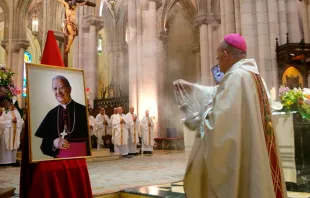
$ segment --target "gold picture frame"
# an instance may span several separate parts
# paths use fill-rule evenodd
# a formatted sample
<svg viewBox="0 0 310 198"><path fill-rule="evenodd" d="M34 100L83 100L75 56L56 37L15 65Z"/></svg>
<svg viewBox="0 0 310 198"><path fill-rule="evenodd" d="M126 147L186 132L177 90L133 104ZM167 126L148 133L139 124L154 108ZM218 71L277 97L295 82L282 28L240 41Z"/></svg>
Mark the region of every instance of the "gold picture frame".
<svg viewBox="0 0 310 198"><path fill-rule="evenodd" d="M28 138L29 144L29 155L30 163L35 163L45 161L71 159L88 158L92 156L89 122L88 118L89 116L86 92L84 70L62 67L39 64L26 63L26 69L27 103ZM88 146L86 147L88 155L84 156L69 157L57 158L48 156L41 151L39 143L38 144L40 138L35 136L35 132L41 124L46 115L54 108L58 107L60 104L58 103L52 90L52 78L58 75L64 76L70 82L72 89L71 96L73 101L82 105L85 106L87 128ZM41 138L41 143L42 145L43 138ZM79 91L75 90L82 89Z"/></svg>

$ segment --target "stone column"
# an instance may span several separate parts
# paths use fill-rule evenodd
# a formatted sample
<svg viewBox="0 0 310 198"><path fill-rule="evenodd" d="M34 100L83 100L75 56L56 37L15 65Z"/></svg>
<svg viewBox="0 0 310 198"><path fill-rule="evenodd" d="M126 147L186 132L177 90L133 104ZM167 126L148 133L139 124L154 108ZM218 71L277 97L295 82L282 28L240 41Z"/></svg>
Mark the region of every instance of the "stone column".
<svg viewBox="0 0 310 198"><path fill-rule="evenodd" d="M208 37L207 45L208 49L208 68L209 74L210 84L208 85L214 85L215 83L213 79L213 75L211 71L211 69L213 66L213 59L214 55L213 46L213 39L214 41L213 34L213 30L212 25L214 18L213 19L213 14L209 14L207 17L207 21Z"/></svg>
<svg viewBox="0 0 310 198"><path fill-rule="evenodd" d="M142 71L137 71L140 78L138 82L143 85L141 85L142 90L139 89L139 93L143 92L143 95L141 99L139 97L139 112L140 116L143 116L146 109L150 110L150 115L155 117L155 137L158 137L158 126L157 124L159 119L158 116L158 98L157 94L158 88L158 78L157 49L157 44L158 40L157 35L157 18L156 11L157 7L156 2L158 1L150 0L151 1L146 1L141 4L142 8L142 25L143 29L142 40Z"/></svg>
<svg viewBox="0 0 310 198"><path fill-rule="evenodd" d="M240 11L240 1L238 0L234 0L234 9L235 25L236 33L241 33L241 26Z"/></svg>
<svg viewBox="0 0 310 198"><path fill-rule="evenodd" d="M83 66L85 78L85 87L89 88L90 90L90 94L89 98L91 107L93 107L93 103L95 98L96 98L97 88L97 78L98 54L97 50L98 38L98 31L103 28L104 24L103 19L100 17L92 15L89 15L84 17L84 21L83 30L84 34L83 35L86 42L84 42L85 45L83 57Z"/></svg>
<svg viewBox="0 0 310 198"><path fill-rule="evenodd" d="M298 16L297 9L297 4L296 0L287 0L286 8L287 10L288 24L288 28L289 38L290 42L297 43L299 43L301 40L301 29L300 29Z"/></svg>
<svg viewBox="0 0 310 198"><path fill-rule="evenodd" d="M201 83L204 85L210 85L211 81L210 74L209 60L208 35L207 15L208 14L200 14L196 16L195 22L198 27L199 27L200 33L200 44L201 64Z"/></svg>
<svg viewBox="0 0 310 198"><path fill-rule="evenodd" d="M305 43L309 43L310 39L309 34L309 29L308 12L308 7L307 9L308 4L304 1L298 3L302 4L300 5L302 10L302 15L303 31L304 39Z"/></svg>
<svg viewBox="0 0 310 198"><path fill-rule="evenodd" d="M213 57L211 57L213 61L212 64L212 66L216 65L218 62L217 60L217 56L216 51L219 44L219 42L222 38L218 34L219 23L215 20L214 22L213 20L212 27L213 33L212 33L213 35L212 42L213 40L212 45Z"/></svg>
<svg viewBox="0 0 310 198"><path fill-rule="evenodd" d="M192 50L195 55L196 55L196 65L197 77L196 75L197 83L199 83L200 85L201 81L201 56L200 49L200 45L196 45L198 46L194 46Z"/></svg>
<svg viewBox="0 0 310 198"><path fill-rule="evenodd" d="M15 74L13 78L17 85L21 90L23 86L23 82L24 62L24 53L26 49L30 46L30 44L28 40L15 39L11 39L10 43L10 47L8 50L8 41L4 41L3 40L2 45L8 54L8 58L9 56L11 58L10 65L6 65L11 68L12 72L16 73ZM21 96L18 97L18 102L21 108L25 105L24 104Z"/></svg>
<svg viewBox="0 0 310 198"><path fill-rule="evenodd" d="M272 76L272 87L270 87L270 89L274 87L277 91L279 87L278 76L277 64L275 46L276 46L276 42L275 38L279 38L279 21L278 14L274 14L277 13L278 13L277 0L269 0L271 1L267 1L268 11L269 31L269 36L270 46L269 44L270 52Z"/></svg>
<svg viewBox="0 0 310 198"><path fill-rule="evenodd" d="M143 64L142 59L143 55L142 50L142 44L143 46L142 37L143 33L142 28L142 8L140 0L136 0L137 10L136 8L137 20L137 63L137 71L142 71L143 69ZM144 115L142 111L144 110L140 109L141 108L138 104L142 104L143 96L143 88L142 83L138 83L137 84L137 104L136 111L138 116L140 116L140 117ZM137 82L141 82L142 80L142 76L141 74L137 74L136 78L137 80Z"/></svg>
<svg viewBox="0 0 310 198"><path fill-rule="evenodd" d="M263 1L256 1L256 9L257 23L258 41L259 45L257 46L258 48L259 64L259 68L261 76L264 78L268 86L269 87L270 87L272 83L271 66L270 49L269 32L268 19L267 6L267 2Z"/></svg>
<svg viewBox="0 0 310 198"><path fill-rule="evenodd" d="M138 92L137 71L137 11L136 0L132 0L128 1L128 25L129 31L128 42L129 52L128 50L129 64L129 106L134 106L137 110L138 98Z"/></svg>
<svg viewBox="0 0 310 198"><path fill-rule="evenodd" d="M279 21L280 35L279 44L282 45L286 43L286 33L288 33L287 19L287 15L286 0L278 0L278 9Z"/></svg>
<svg viewBox="0 0 310 198"><path fill-rule="evenodd" d="M225 6L225 28L226 32L225 32L226 34L231 33L235 33L236 31L235 24L234 1L232 0L228 0L230 1L225 1L224 8Z"/></svg>
<svg viewBox="0 0 310 198"><path fill-rule="evenodd" d="M226 0L220 0L220 6L221 14L220 12L221 16L221 30L222 36L223 38L226 34L226 32L225 23L226 23L225 18L225 3L224 1Z"/></svg>
<svg viewBox="0 0 310 198"><path fill-rule="evenodd" d="M167 121L168 120L166 115L168 115L166 111L167 111L168 108L163 104L167 104L167 85L166 87L168 75L167 74L167 65L168 67L167 58L167 42L168 36L166 32L160 32L159 35L158 46L157 50L158 64L158 69L159 67L158 74L158 105L159 103L158 110L158 121L159 127L160 137L167 137L166 135Z"/></svg>

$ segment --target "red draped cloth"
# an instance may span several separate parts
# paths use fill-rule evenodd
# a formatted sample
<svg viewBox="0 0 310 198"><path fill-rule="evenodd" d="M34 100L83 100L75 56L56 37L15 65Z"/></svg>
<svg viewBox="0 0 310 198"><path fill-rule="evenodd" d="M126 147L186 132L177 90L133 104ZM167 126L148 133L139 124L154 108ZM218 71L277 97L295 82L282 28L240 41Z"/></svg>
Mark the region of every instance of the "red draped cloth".
<svg viewBox="0 0 310 198"><path fill-rule="evenodd" d="M20 198L91 198L92 194L89 176L85 159L78 159L64 160L50 161L35 163L29 163L29 154L28 123L25 121L25 133L23 141L22 160L20 178ZM56 66L64 66L58 46L53 32L49 30L41 63Z"/></svg>

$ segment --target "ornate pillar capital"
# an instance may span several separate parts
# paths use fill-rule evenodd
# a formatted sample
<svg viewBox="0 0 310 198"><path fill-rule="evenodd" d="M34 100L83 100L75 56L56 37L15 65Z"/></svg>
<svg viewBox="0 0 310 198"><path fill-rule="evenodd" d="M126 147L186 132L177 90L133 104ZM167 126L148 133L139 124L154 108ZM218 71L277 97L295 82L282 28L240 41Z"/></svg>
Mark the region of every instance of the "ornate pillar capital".
<svg viewBox="0 0 310 198"><path fill-rule="evenodd" d="M140 2L140 6L142 10L148 10L149 6L149 2L152 1L156 3L156 8L159 9L163 4L163 0L141 0Z"/></svg>
<svg viewBox="0 0 310 198"><path fill-rule="evenodd" d="M59 41L63 42L64 40L65 35L62 31L54 30L54 35L57 41Z"/></svg>
<svg viewBox="0 0 310 198"><path fill-rule="evenodd" d="M106 45L106 51L111 52L120 52L127 51L128 49L128 45L126 44L109 44L111 45Z"/></svg>
<svg viewBox="0 0 310 198"><path fill-rule="evenodd" d="M213 30L217 30L219 26L219 25L218 21L214 20L212 24L212 28Z"/></svg>
<svg viewBox="0 0 310 198"><path fill-rule="evenodd" d="M195 54L200 52L200 45L194 45L192 48L192 52L195 53Z"/></svg>
<svg viewBox="0 0 310 198"><path fill-rule="evenodd" d="M88 15L83 17L83 27L82 27L85 32L88 32L90 28L90 26L95 26L97 31L101 30L104 26L104 22L103 18L98 16L92 15Z"/></svg>
<svg viewBox="0 0 310 198"><path fill-rule="evenodd" d="M20 49L24 49L25 50L30 46L30 42L28 40L22 39L11 39L11 52L16 53L20 51ZM9 54L8 50L10 49L8 49L9 45L9 40L3 40L1 41L1 45Z"/></svg>
<svg viewBox="0 0 310 198"><path fill-rule="evenodd" d="M168 33L163 31L160 31L158 34L158 35L159 41L160 39L163 43L167 43L168 35Z"/></svg>
<svg viewBox="0 0 310 198"><path fill-rule="evenodd" d="M203 13L196 15L195 20L195 22L196 26L200 27L203 24L212 24L214 20L214 16L213 13Z"/></svg>

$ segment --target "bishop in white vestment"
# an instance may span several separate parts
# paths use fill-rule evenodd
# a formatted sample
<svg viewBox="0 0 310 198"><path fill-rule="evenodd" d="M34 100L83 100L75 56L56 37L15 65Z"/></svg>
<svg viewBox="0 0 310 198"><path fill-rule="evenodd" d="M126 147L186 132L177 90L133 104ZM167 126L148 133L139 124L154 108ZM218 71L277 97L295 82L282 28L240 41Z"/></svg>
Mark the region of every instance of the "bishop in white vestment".
<svg viewBox="0 0 310 198"><path fill-rule="evenodd" d="M255 60L251 59L245 59L246 55L246 43L241 35L234 34L230 34L221 42L217 52L220 68L226 74L216 90L214 87L204 87L192 85L192 89L198 89L197 93L203 93L206 95L215 95L212 104L207 110L203 116L204 130L205 135L201 138L199 132L196 133L196 137L188 163L184 181L184 188L188 198L278 198L287 197L285 183L280 160L279 151L271 120L271 115L267 91L263 81L259 74ZM182 83L188 86L190 84Z"/></svg>
<svg viewBox="0 0 310 198"><path fill-rule="evenodd" d="M109 117L105 114L105 109L101 107L100 112L96 117L96 121L97 127L96 135L98 139L98 143L103 145L104 143L102 137L111 134L110 129L110 125L111 125Z"/></svg>
<svg viewBox="0 0 310 198"><path fill-rule="evenodd" d="M126 115L130 121L131 122L131 126L128 131L129 131L128 148L129 146L129 154L136 154L137 152L137 145L139 141L139 120L137 116L134 112L134 107L131 107L130 110L130 112Z"/></svg>
<svg viewBox="0 0 310 198"><path fill-rule="evenodd" d="M145 116L142 118L140 126L142 141L142 148L141 148L143 153L152 153L154 144L154 123L152 119L149 115L149 111L148 110L145 112Z"/></svg>
<svg viewBox="0 0 310 198"><path fill-rule="evenodd" d="M118 153L122 154L124 156L128 155L129 152L128 147L128 130L131 126L131 122L130 121L126 115L121 112L123 112L122 107L119 107L118 110L118 114L113 117L112 124L112 129L114 134L112 135L113 139L115 152Z"/></svg>
<svg viewBox="0 0 310 198"><path fill-rule="evenodd" d="M23 124L24 122L20 115L18 111L14 106L15 105L10 105L10 110L6 112L2 112L1 114L2 114L0 118L0 152L0 164L9 164L16 163L16 154L20 144L20 136L22 129Z"/></svg>

